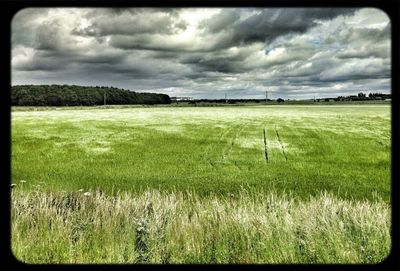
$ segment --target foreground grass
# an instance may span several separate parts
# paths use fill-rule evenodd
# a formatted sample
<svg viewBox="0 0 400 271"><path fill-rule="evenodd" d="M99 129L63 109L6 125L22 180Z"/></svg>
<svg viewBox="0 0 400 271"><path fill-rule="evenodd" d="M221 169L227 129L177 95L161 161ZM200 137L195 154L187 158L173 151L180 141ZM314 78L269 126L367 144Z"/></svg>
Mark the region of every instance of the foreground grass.
<svg viewBox="0 0 400 271"><path fill-rule="evenodd" d="M12 248L15 255L19 260L29 263L375 263L381 261L388 255L390 248L390 205L378 197L373 200L365 201L341 199L329 193L324 192L305 200L295 200L290 194L262 193L253 189L241 191L235 195L198 197L196 193L187 191L163 192L156 190L148 190L140 194L118 192L110 196L98 191L86 196L83 192L62 192L26 191L14 189L12 196Z"/></svg>

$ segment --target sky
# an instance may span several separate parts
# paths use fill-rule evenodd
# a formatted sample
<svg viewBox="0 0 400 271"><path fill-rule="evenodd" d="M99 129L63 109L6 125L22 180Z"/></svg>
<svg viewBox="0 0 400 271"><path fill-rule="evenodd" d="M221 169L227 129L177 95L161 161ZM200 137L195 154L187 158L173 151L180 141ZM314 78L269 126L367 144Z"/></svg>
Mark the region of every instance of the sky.
<svg viewBox="0 0 400 271"><path fill-rule="evenodd" d="M301 99L354 95L361 91L391 93L390 20L383 11L371 8L351 9L343 8L136 8L29 8L19 11L12 19L11 85L34 84L71 84L89 86L112 86L140 92L151 92L164 93L172 96L187 96L195 98L235 98L264 98L268 90L268 98Z"/></svg>

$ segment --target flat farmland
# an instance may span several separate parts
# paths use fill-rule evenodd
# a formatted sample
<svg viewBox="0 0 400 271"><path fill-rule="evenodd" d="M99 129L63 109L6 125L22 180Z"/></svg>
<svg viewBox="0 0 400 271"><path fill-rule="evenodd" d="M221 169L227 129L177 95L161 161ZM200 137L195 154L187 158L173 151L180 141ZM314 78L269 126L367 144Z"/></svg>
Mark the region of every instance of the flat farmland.
<svg viewBox="0 0 400 271"><path fill-rule="evenodd" d="M325 190L340 196L362 199L371 198L374 192L388 201L390 196L390 106L302 106L171 108L152 108L30 111L12 113L12 179L16 182L25 179L24 190L39 185L56 190L75 191L81 189L98 189L109 192L113 190L142 191L148 188L167 190L191 190L201 194L215 193L220 194L236 192L244 185L267 191L272 189L290 191L296 195L308 197Z"/></svg>
<svg viewBox="0 0 400 271"><path fill-rule="evenodd" d="M336 105L324 106L280 105L275 106L173 107L68 109L27 111L12 111L12 183L17 184L13 189L13 251L18 258L30 262L97 262L213 263L251 263L376 262L382 260L389 252L391 139L390 105ZM96 217L103 212L117 213L116 199L126 204L126 213L121 213L120 224L104 226ZM70 211L71 200L91 206L86 213ZM51 245L41 245L32 238L38 231L43 232L40 238L52 238ZM214 224L221 219L227 221L222 228ZM275 215L268 213L272 205L277 207ZM272 216L288 219L273 222ZM283 230L270 237L271 232L278 228ZM112 230L118 227L125 238ZM230 247L237 245L239 250L230 251ZM34 206L38 212L33 212L28 206ZM32 217L36 217L37 224L32 224ZM84 225L76 231L76 225ZM326 221L318 217L328 217ZM332 248L325 246L331 242ZM67 221L76 221L69 225Z"/></svg>

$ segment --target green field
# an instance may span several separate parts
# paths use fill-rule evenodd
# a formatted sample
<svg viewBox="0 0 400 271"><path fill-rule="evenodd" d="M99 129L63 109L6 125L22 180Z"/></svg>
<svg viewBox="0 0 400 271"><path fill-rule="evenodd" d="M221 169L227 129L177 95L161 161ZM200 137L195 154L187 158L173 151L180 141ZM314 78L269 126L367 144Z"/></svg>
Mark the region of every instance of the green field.
<svg viewBox="0 0 400 271"><path fill-rule="evenodd" d="M390 248L389 234L391 146L390 105L331 105L327 106L282 105L278 106L174 107L133 107L78 110L12 111L12 183L17 184L13 190L13 252L21 260L31 262L220 262L302 263L325 262L376 262L385 258ZM117 208L115 201L123 196L127 203L126 214L117 215L110 211L110 225L97 224L96 216ZM80 206L80 202L90 202L90 216L79 211L70 213L71 204ZM250 216L247 224L229 216L230 212ZM273 222L267 210L275 198L276 212L271 215L279 220ZM197 216L197 220L190 217L202 210L210 210L211 216ZM45 246L45 241L35 242L35 237L47 240L51 234L52 241ZM248 222L259 218L265 222L258 225ZM82 195L81 189L95 194L87 197ZM176 212L161 209L172 204ZM147 228L140 224L154 222L154 227ZM70 215L75 222L71 224L65 222ZM238 243L238 252L229 250ZM327 204L319 213L317 206L322 205ZM122 240L132 240L128 245ZM104 208L97 202L104 201ZM326 244L335 244L330 249ZM121 222L111 226L116 220Z"/></svg>

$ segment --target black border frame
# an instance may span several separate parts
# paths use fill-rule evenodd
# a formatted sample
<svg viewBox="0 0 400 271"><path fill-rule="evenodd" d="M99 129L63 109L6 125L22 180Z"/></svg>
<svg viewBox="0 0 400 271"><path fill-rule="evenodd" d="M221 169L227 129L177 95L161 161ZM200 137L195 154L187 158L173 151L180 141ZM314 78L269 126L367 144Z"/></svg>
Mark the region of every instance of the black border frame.
<svg viewBox="0 0 400 271"><path fill-rule="evenodd" d="M2 173L5 178L0 185L0 215L3 226L0 237L1 259L0 264L11 269L46 270L54 269L61 270L80 269L87 270L142 269L147 270L168 269L172 270L190 268L218 269L222 268L268 270L291 269L317 269L322 268L328 270L339 269L343 270L360 269L368 270L379 269L400 270L399 233L400 229L399 216L399 169L395 166L398 159L399 152L397 139L399 138L399 64L400 60L399 25L400 1L392 0L359 0L355 1L335 0L325 0L321 1L309 0L304 1L288 0L250 0L246 1L232 0L183 0L179 1L167 0L146 0L129 1L117 0L113 1L107 0L56 0L52 1L32 0L0 0L0 29L4 47L0 56L0 61L2 68L0 99L0 115L2 119L2 138L0 151L2 159ZM392 188L391 192L392 210L392 226L391 230L392 246L389 256L380 263L371 265L365 264L292 264L228 265L207 264L203 265L162 265L150 264L146 265L114 264L107 265L85 264L80 265L66 264L58 265L36 264L26 264L18 261L12 253L11 244L10 202L11 198L10 180L11 176L11 112L10 97L11 75L11 22L14 15L20 10L27 7L372 7L380 9L386 13L391 20L391 63L392 67L391 74L392 78L391 85L392 100L391 104L392 152L392 165L391 176Z"/></svg>

